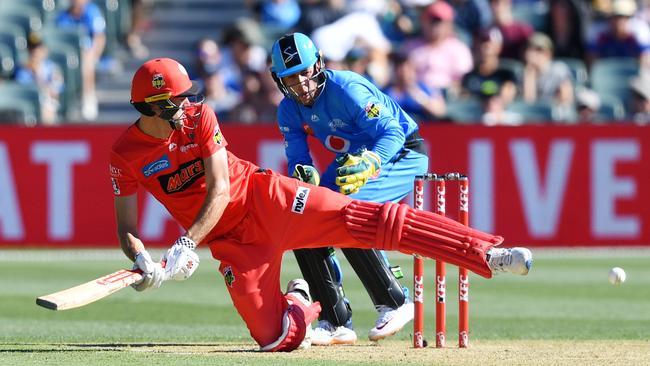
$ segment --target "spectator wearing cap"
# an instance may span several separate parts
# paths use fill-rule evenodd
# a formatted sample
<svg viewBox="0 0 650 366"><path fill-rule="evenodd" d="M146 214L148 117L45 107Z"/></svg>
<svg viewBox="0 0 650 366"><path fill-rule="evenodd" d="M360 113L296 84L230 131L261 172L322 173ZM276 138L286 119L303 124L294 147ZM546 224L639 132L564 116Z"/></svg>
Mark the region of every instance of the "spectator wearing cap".
<svg viewBox="0 0 650 366"><path fill-rule="evenodd" d="M424 9L421 15L421 36L413 43L406 46L410 61L415 68L417 77L429 88L442 90L446 92L457 93L463 76L473 68L473 60L469 47L454 35L454 10L448 3L442 0L438 0Z"/></svg>
<svg viewBox="0 0 650 366"><path fill-rule="evenodd" d="M597 115L599 111L601 106L601 102L600 97L596 92L590 89L586 88L580 88L576 90L576 102L577 118L577 122L597 122Z"/></svg>
<svg viewBox="0 0 650 366"><path fill-rule="evenodd" d="M630 118L633 121L638 124L646 124L650 123L650 77L646 75L633 78L630 82L630 87L632 92L630 104L631 113Z"/></svg>
<svg viewBox="0 0 650 366"><path fill-rule="evenodd" d="M553 45L551 39L546 35L542 33L536 33L529 39L525 54L525 63L523 75L522 86L524 100L529 103L541 101L551 103L557 112L558 120L568 120L572 118L574 110L574 91L572 73L568 66L562 62L553 60Z"/></svg>
<svg viewBox="0 0 650 366"><path fill-rule="evenodd" d="M617 57L630 57L638 59L642 65L650 65L650 41L648 34L650 31L647 24L632 23L632 18L638 9L635 0L612 0L611 7L607 15L607 22L605 28L597 34L588 46L587 60L590 65L595 59Z"/></svg>
<svg viewBox="0 0 650 366"><path fill-rule="evenodd" d="M82 57L81 61L82 77L82 116L87 120L93 120L97 117L98 111L98 105L95 82L96 76L96 68L106 45L106 38L105 31L106 25L105 20L98 6L89 0L71 0L68 8L58 13L55 20L56 26L62 28L80 29L85 36L82 43Z"/></svg>
<svg viewBox="0 0 650 366"><path fill-rule="evenodd" d="M422 81L418 80L415 70L409 59L406 55L399 53L393 53L390 57L393 67L393 82L386 88L383 91L397 102L405 112L417 120L426 121L431 121L438 120L444 117L446 113L446 105L444 97L440 90L428 88Z"/></svg>
<svg viewBox="0 0 650 366"><path fill-rule="evenodd" d="M512 10L512 0L490 0L490 6L493 16L493 25L499 29L503 37L503 45L500 57L516 59L521 60L529 37L533 34L534 30L530 24L525 23L515 20Z"/></svg>
<svg viewBox="0 0 650 366"><path fill-rule="evenodd" d="M516 87L517 81L516 74L510 69L500 67L499 55L502 47L502 37L500 31L496 28L481 30L476 38L474 49L475 59L477 63L474 69L463 77L462 84L464 96L479 97L484 96L489 90L489 94L502 99L503 104L507 106L515 98L517 91Z"/></svg>
<svg viewBox="0 0 650 366"><path fill-rule="evenodd" d="M64 85L62 73L57 64L48 58L48 49L43 43L41 37L35 33L31 33L27 39L28 58L26 62L17 69L14 78L18 83L32 85L37 85L41 94L41 122L47 125L51 125L57 122L60 109L60 96L63 91Z"/></svg>

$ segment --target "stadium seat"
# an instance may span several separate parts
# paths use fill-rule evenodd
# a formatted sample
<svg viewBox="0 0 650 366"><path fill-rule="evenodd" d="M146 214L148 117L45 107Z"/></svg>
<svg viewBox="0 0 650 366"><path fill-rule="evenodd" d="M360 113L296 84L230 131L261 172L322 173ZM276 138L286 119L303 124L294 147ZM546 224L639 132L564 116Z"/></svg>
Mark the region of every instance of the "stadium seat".
<svg viewBox="0 0 650 366"><path fill-rule="evenodd" d="M554 119L553 107L549 103L541 102L527 103L522 100L516 100L508 105L507 109L510 111L521 115L526 123L547 122L552 122Z"/></svg>
<svg viewBox="0 0 650 366"><path fill-rule="evenodd" d="M55 42L47 45L50 49L49 58L58 65L63 74L65 88L60 100L61 104L61 109L60 113L62 117L70 119L75 108L81 99L81 70L79 60L76 51L68 44Z"/></svg>
<svg viewBox="0 0 650 366"><path fill-rule="evenodd" d="M576 58L556 58L555 61L560 61L566 64L570 69L572 73L574 80L576 86L582 86L586 85L589 81L589 76L586 65L583 60Z"/></svg>
<svg viewBox="0 0 650 366"><path fill-rule="evenodd" d="M629 100L630 92L629 80L639 74L639 66L638 61L634 58L604 58L595 60L592 65L591 72L591 83L592 89L600 95L608 95L616 97L625 103Z"/></svg>
<svg viewBox="0 0 650 366"><path fill-rule="evenodd" d="M29 85L19 84L15 82L6 82L0 84L0 95L2 95L0 106L0 110L5 110L5 117L10 116L12 112L6 114L6 111L21 111L23 119L19 121L4 121L7 122L21 122L32 126L40 121L40 91L36 85Z"/></svg>
<svg viewBox="0 0 650 366"><path fill-rule="evenodd" d="M626 116L624 103L616 96L608 95L600 95L600 100L601 104L599 110L598 110L594 119L594 122L604 122L617 121L624 120Z"/></svg>
<svg viewBox="0 0 650 366"><path fill-rule="evenodd" d="M27 36L31 32L39 32L42 28L42 23L43 25L41 14L38 10L28 5L24 5L18 2L0 2L0 22L5 23L12 23L21 27Z"/></svg>
<svg viewBox="0 0 650 366"><path fill-rule="evenodd" d="M11 49L8 45L0 43L0 78L9 79L13 77L15 70L16 66Z"/></svg>
<svg viewBox="0 0 650 366"><path fill-rule="evenodd" d="M24 31L20 26L13 24L0 22L0 44L4 44L10 48L13 60L17 65L27 60L27 52L26 48L27 44L26 35Z"/></svg>
<svg viewBox="0 0 650 366"><path fill-rule="evenodd" d="M513 4L512 8L513 18L521 22L530 24L537 32L546 32L548 27L548 17L549 7L547 1L538 1L536 2L525 2Z"/></svg>
<svg viewBox="0 0 650 366"><path fill-rule="evenodd" d="M446 107L447 113L447 117L454 122L460 124L481 124L482 120L482 113L483 109L480 100L473 98L468 99L461 99L448 101Z"/></svg>
<svg viewBox="0 0 650 366"><path fill-rule="evenodd" d="M83 37L80 30L65 28L66 29L51 27L46 27L43 32L43 39L46 45L52 50L54 45L58 45L65 44L75 52L77 58L81 64L82 56L81 48Z"/></svg>

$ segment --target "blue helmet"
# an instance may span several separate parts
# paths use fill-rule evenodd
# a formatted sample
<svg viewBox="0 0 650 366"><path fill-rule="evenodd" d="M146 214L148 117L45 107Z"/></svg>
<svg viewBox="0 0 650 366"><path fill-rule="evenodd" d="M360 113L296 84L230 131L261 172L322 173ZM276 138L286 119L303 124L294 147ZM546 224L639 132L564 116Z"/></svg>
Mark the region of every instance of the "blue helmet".
<svg viewBox="0 0 650 366"><path fill-rule="evenodd" d="M324 65L319 51L309 37L301 33L292 33L282 37L275 42L272 48L271 54L272 64L270 69L272 76L278 87L284 95L299 101L300 96L293 92L283 83L282 78L301 72L311 67L314 67L314 73L309 80L316 80L316 89L307 93L319 93L325 85L326 77L324 70Z"/></svg>
<svg viewBox="0 0 650 366"><path fill-rule="evenodd" d="M320 58L319 51L309 37L301 33L292 33L284 36L277 40L272 47L272 61L271 72L281 78L300 72L312 66L318 62Z"/></svg>

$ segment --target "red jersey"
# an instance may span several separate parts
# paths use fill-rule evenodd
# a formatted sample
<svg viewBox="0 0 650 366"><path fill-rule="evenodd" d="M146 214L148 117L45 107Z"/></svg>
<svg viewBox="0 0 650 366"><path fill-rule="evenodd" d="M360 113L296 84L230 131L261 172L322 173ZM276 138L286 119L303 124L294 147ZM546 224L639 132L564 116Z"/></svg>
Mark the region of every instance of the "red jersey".
<svg viewBox="0 0 650 366"><path fill-rule="evenodd" d="M164 139L156 138L146 134L134 123L118 139L112 147L110 159L110 175L115 196L128 196L136 193L139 184L163 204L174 218L186 229L194 222L198 213L204 202L206 192L205 183L205 170L203 160L222 148L226 148L227 143L221 132L214 112L207 105L201 105L201 114L192 120L196 127L192 129L173 130L169 137ZM203 242L207 242L222 235L236 225L244 215L248 182L250 175L260 168L249 162L239 159L228 151L228 168L230 179L230 202L216 226Z"/></svg>

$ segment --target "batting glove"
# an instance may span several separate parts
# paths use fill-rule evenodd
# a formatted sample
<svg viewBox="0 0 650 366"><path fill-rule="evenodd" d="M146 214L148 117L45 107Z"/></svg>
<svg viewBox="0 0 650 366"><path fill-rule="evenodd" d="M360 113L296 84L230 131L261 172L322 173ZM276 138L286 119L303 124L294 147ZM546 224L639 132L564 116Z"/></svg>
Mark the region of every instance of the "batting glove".
<svg viewBox="0 0 650 366"><path fill-rule="evenodd" d="M198 267L200 261L198 256L194 251L196 244L193 240L185 236L180 236L175 242L170 249L167 250L162 259L166 264L165 269L167 278L176 280L177 281L183 281L190 277Z"/></svg>
<svg viewBox="0 0 650 366"><path fill-rule="evenodd" d="M318 170L312 166L306 165L297 164L294 169L292 176L303 182L309 183L318 186L320 182L320 176Z"/></svg>
<svg viewBox="0 0 650 366"><path fill-rule="evenodd" d="M335 183L339 186L340 192L347 195L357 193L362 186L365 185L368 179L378 176L381 163L381 159L375 152L365 150L359 155L346 154L338 158L337 161L340 166L336 171L337 175Z"/></svg>
<svg viewBox="0 0 650 366"><path fill-rule="evenodd" d="M150 255L146 250L142 250L136 256L133 269L139 269L142 271L143 279L138 282L131 285L136 291L143 291L152 288L159 288L163 282L167 279L165 272L165 270L161 264L153 261Z"/></svg>

